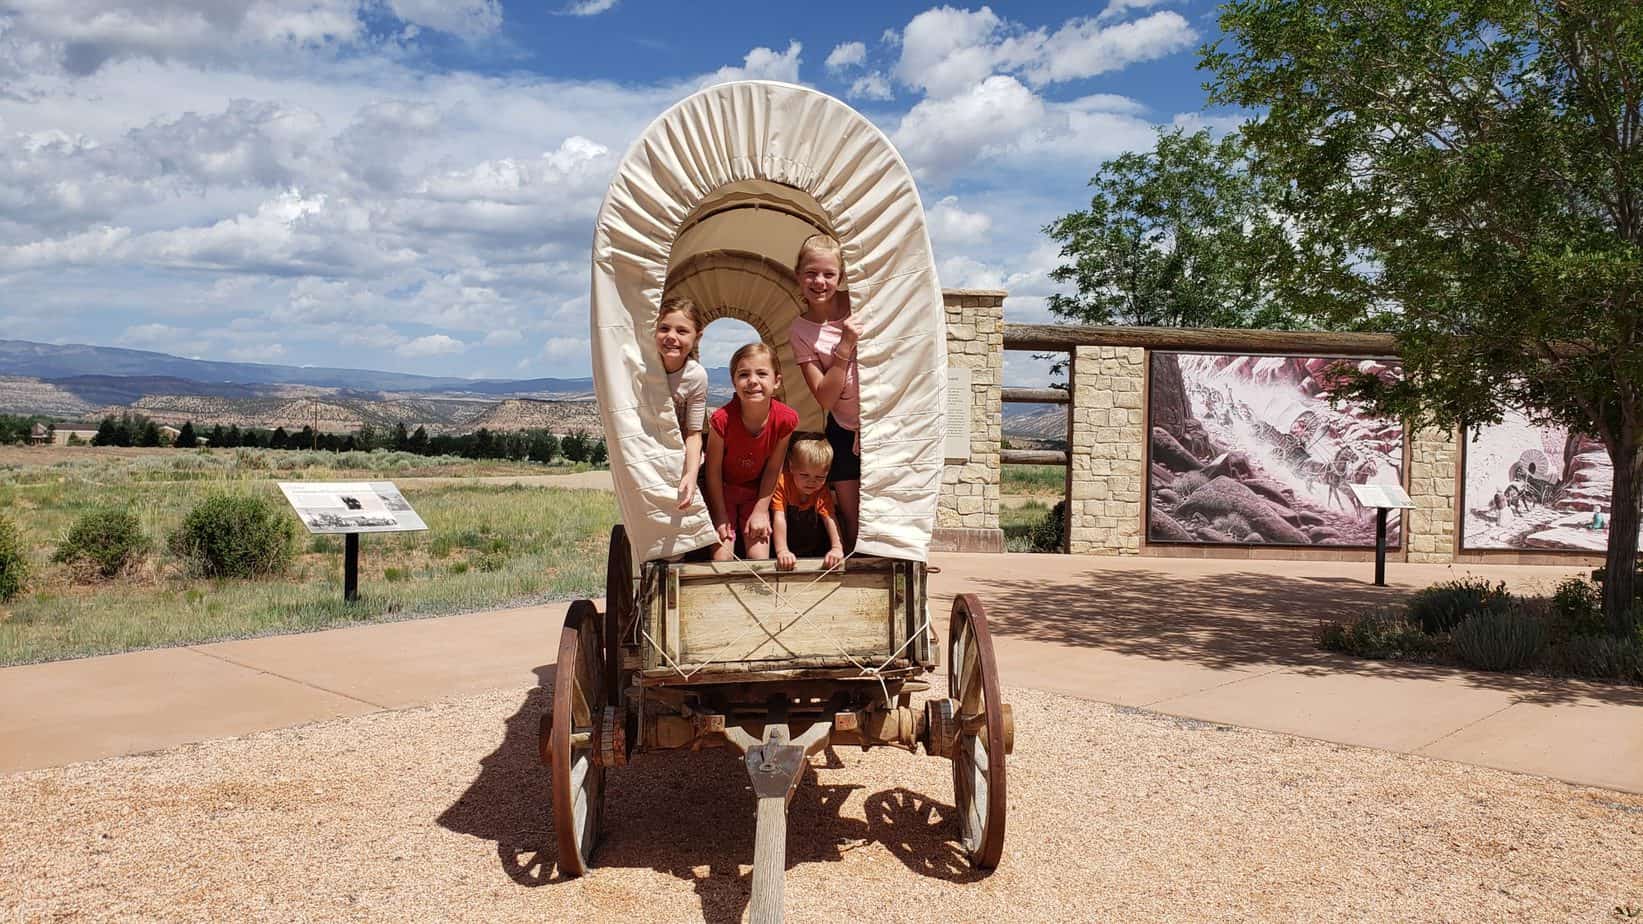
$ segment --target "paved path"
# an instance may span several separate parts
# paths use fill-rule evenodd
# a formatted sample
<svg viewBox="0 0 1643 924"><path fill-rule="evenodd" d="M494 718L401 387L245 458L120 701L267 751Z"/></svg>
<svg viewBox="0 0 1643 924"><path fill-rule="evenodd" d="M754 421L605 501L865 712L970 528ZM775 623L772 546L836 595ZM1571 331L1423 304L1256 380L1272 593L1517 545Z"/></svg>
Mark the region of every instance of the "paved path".
<svg viewBox="0 0 1643 924"><path fill-rule="evenodd" d="M1320 653L1311 639L1318 618L1392 601L1416 587L1469 573L1507 581L1519 589L1547 589L1575 568L1389 565L1389 589L1368 585L1368 564L1170 559L1103 559L1056 555L936 555L932 608L943 631L952 594L975 591L988 609L1004 683L1184 716L1643 792L1643 688L1492 674L1429 666L1364 662ZM0 773L50 766L534 684L550 662L565 606L556 604L0 669Z"/></svg>

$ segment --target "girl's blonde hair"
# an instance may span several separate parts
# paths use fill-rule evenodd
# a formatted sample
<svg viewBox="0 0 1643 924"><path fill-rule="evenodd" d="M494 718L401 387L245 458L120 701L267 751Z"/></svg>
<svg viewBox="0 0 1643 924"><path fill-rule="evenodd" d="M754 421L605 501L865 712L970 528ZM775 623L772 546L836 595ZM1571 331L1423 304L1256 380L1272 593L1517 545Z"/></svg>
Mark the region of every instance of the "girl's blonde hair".
<svg viewBox="0 0 1643 924"><path fill-rule="evenodd" d="M731 358L729 368L733 376L742 363L756 357L764 357L770 362L772 369L779 374L780 370L779 362L773 349L761 341L747 344L737 349Z"/></svg>
<svg viewBox="0 0 1643 924"><path fill-rule="evenodd" d="M838 240L828 234L818 233L806 238L800 245L794 264L794 272L798 275L806 257L813 254L830 254L839 264L841 288L843 283L844 265L842 246Z"/></svg>
<svg viewBox="0 0 1643 924"><path fill-rule="evenodd" d="M699 335L705 327L702 311L691 298L684 296L670 296L662 300L656 320L658 325L664 317L672 313L682 313L687 317Z"/></svg>

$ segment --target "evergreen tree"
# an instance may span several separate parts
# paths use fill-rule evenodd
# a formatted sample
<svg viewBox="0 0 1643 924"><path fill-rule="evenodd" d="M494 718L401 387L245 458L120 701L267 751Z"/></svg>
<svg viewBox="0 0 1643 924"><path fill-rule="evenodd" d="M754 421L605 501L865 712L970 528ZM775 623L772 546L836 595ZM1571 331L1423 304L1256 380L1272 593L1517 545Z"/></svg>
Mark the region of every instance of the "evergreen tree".
<svg viewBox="0 0 1643 924"><path fill-rule="evenodd" d="M271 435L269 441L269 448L283 450L289 447L290 437L286 430L281 426L277 426Z"/></svg>
<svg viewBox="0 0 1643 924"><path fill-rule="evenodd" d="M392 447L395 451L404 452L408 450L409 438L406 427L403 421L398 421L395 426L392 438Z"/></svg>
<svg viewBox="0 0 1643 924"><path fill-rule="evenodd" d="M150 419L142 427L136 439L136 445L143 447L159 447L161 443L161 436L158 425Z"/></svg>
<svg viewBox="0 0 1643 924"><path fill-rule="evenodd" d="M589 451L589 462L596 467L601 467L605 466L608 460L608 452L606 444L603 438L599 438L594 442Z"/></svg>
<svg viewBox="0 0 1643 924"><path fill-rule="evenodd" d="M92 441L92 446L106 446L115 445L116 435L116 427L115 418L111 415L107 415L102 420Z"/></svg>
<svg viewBox="0 0 1643 924"><path fill-rule="evenodd" d="M419 425L408 439L406 447L408 451L421 455L429 455L429 437L424 426Z"/></svg>
<svg viewBox="0 0 1643 924"><path fill-rule="evenodd" d="M530 436L527 457L532 461L545 464L550 463L559 451L559 442L556 436L547 430L533 430Z"/></svg>
<svg viewBox="0 0 1643 924"><path fill-rule="evenodd" d="M191 421L184 421L174 442L175 448L190 449L197 448L198 439Z"/></svg>

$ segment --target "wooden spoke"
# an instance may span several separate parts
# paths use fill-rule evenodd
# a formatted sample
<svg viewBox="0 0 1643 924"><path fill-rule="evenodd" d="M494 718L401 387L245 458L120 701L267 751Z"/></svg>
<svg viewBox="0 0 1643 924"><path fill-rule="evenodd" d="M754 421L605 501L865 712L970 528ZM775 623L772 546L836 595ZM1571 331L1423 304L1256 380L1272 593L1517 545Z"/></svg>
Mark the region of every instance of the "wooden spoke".
<svg viewBox="0 0 1643 924"><path fill-rule="evenodd" d="M955 598L948 640L949 695L954 701L960 728L953 750L954 795L960 823L960 840L972 864L981 869L995 868L1002 854L1007 809L1005 761L1006 747L1004 711L984 609L976 596L968 594Z"/></svg>
<svg viewBox="0 0 1643 924"><path fill-rule="evenodd" d="M579 600L571 605L561 635L556 664L549 751L551 758L551 792L560 871L567 876L581 876L588 871L599 837L603 811L604 767L598 763L588 731L602 714L606 701L604 649L601 636L601 615L591 601Z"/></svg>

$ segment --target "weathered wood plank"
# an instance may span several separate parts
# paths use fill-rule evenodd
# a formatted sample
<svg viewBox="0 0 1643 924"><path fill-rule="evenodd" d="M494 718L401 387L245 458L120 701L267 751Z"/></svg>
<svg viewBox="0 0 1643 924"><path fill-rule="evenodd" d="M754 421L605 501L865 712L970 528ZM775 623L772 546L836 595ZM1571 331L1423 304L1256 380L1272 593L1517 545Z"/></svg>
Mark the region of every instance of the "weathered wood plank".
<svg viewBox="0 0 1643 924"><path fill-rule="evenodd" d="M1001 464L1069 465L1068 452L1052 450L1027 450L1003 449L1000 453Z"/></svg>
<svg viewBox="0 0 1643 924"><path fill-rule="evenodd" d="M1044 388L1018 388L1006 387L1002 390L1002 400L1007 403L1032 403L1065 404L1070 403L1070 393L1067 389Z"/></svg>
<svg viewBox="0 0 1643 924"><path fill-rule="evenodd" d="M890 573L793 577L779 576L721 575L717 581L681 581L678 607L680 662L785 660L821 657L849 664L845 653L858 658L885 657L893 650L891 621L887 613L891 600Z"/></svg>
<svg viewBox="0 0 1643 924"><path fill-rule="evenodd" d="M1159 350L1192 350L1222 353L1295 353L1324 355L1393 357L1397 355L1396 342L1390 335L1370 333L1338 333L1334 332L1076 325L1036 325L1006 324L1003 340L1006 350L1067 351L1079 346L1136 347Z"/></svg>

